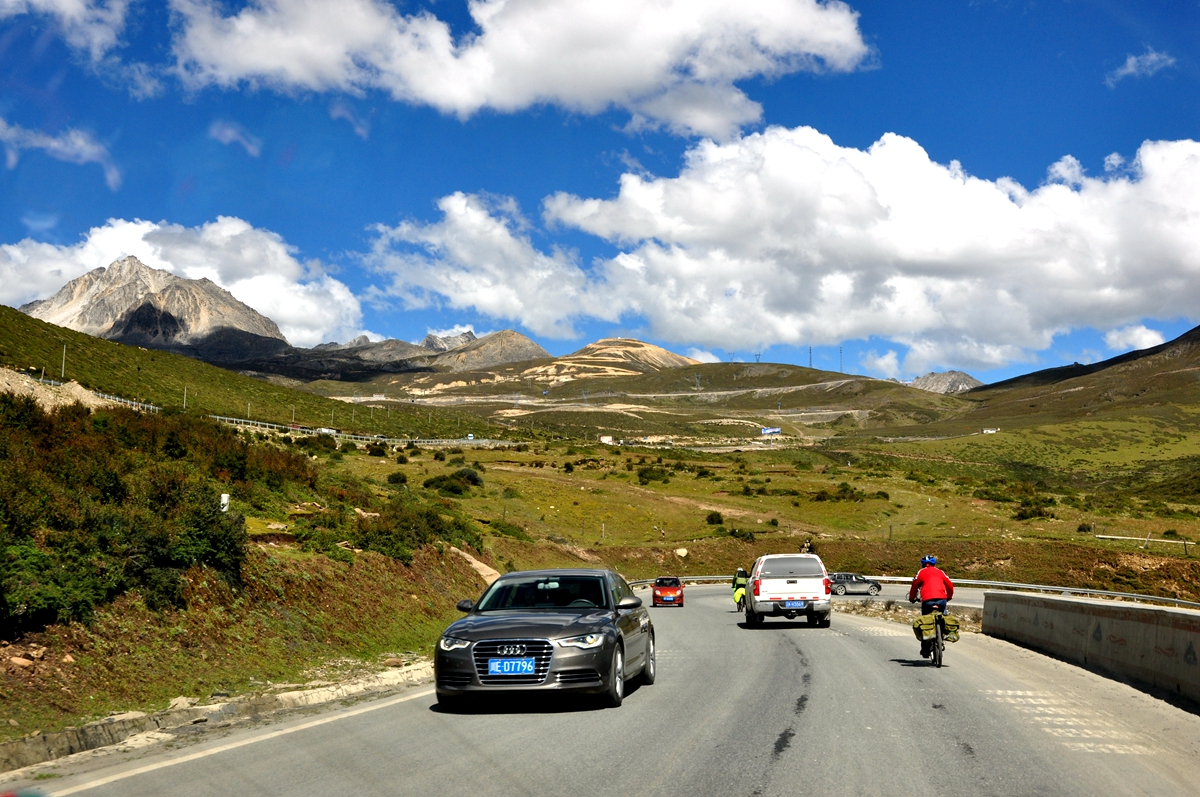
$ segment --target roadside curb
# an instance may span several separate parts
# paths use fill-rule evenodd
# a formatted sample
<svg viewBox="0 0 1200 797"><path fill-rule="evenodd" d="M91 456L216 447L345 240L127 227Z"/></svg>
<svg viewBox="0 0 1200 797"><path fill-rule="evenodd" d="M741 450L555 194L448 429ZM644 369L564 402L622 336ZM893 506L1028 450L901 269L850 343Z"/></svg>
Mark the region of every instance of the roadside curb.
<svg viewBox="0 0 1200 797"><path fill-rule="evenodd" d="M0 744L0 780L8 780L19 775L19 771L46 763L115 746L128 749L146 746L170 737L164 732L192 725L262 718L280 712L390 691L431 681L433 677L433 662L421 662L328 686L270 694L249 695L224 702L195 707L171 709L153 713L129 712L58 732L28 737Z"/></svg>

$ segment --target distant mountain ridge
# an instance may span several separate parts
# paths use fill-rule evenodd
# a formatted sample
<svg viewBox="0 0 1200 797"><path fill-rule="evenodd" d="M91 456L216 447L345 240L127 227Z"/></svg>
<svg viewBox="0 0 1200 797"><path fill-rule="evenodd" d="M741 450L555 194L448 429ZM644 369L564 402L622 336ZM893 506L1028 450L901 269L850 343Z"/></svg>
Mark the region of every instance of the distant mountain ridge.
<svg viewBox="0 0 1200 797"><path fill-rule="evenodd" d="M35 318L84 333L128 344L177 352L218 366L258 374L273 374L308 381L322 379L359 381L380 373L431 370L464 370L494 367L505 363L550 357L549 353L525 336L509 329L479 338L471 331L449 336L427 335L422 345L397 340L371 341L365 334L346 343L326 342L310 349L290 346L275 322L234 298L229 292L206 279L192 280L146 266L132 255L72 280L50 298L29 303L18 309Z"/></svg>
<svg viewBox="0 0 1200 797"><path fill-rule="evenodd" d="M968 374L955 370L951 370L942 373L932 372L913 380L909 385L912 387L932 392L944 394L954 394L963 393L972 389L983 386L983 382Z"/></svg>

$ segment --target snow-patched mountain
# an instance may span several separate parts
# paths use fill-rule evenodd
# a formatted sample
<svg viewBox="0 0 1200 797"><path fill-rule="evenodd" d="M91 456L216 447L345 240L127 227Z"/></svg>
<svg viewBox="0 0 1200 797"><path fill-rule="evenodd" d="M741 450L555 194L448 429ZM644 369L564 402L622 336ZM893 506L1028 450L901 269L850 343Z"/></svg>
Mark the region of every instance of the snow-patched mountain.
<svg viewBox="0 0 1200 797"><path fill-rule="evenodd" d="M911 387L942 394L953 394L965 392L983 385L984 383L968 374L954 369L943 373L932 372L917 378L910 383Z"/></svg>
<svg viewBox="0 0 1200 797"><path fill-rule="evenodd" d="M236 299L229 292L207 279L191 280L143 264L135 257L129 256L97 269L69 282L51 297L24 305L19 309L32 317L95 336L160 347L192 345L224 331L235 330L287 343L275 322Z"/></svg>

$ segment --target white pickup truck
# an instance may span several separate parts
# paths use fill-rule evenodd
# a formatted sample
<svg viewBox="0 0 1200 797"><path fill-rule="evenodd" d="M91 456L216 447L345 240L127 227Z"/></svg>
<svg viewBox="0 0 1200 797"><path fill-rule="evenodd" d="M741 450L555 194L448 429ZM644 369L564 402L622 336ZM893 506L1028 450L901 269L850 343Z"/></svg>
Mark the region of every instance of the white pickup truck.
<svg viewBox="0 0 1200 797"><path fill-rule="evenodd" d="M782 616L792 619L804 614L810 624L820 627L829 627L831 623L831 581L822 560L814 554L772 554L763 556L756 560L750 573L745 608L746 626L757 626L767 616Z"/></svg>

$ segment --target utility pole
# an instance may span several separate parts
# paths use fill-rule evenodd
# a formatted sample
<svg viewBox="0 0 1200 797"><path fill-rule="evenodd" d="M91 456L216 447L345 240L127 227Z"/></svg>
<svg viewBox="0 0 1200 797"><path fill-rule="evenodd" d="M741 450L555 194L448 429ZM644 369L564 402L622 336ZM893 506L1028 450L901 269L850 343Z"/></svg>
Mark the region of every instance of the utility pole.
<svg viewBox="0 0 1200 797"><path fill-rule="evenodd" d="M757 364L761 361L761 352L757 353L754 354L754 356Z"/></svg>
<svg viewBox="0 0 1200 797"><path fill-rule="evenodd" d="M249 401L247 404L247 415L246 413L247 420L249 420L251 415L251 405Z"/></svg>
<svg viewBox="0 0 1200 797"><path fill-rule="evenodd" d="M839 346L839 372L844 373L843 360L842 353L843 355L843 350L842 346Z"/></svg>
<svg viewBox="0 0 1200 797"><path fill-rule="evenodd" d="M809 345L808 349L809 357L809 368L811 369L813 366L813 347Z"/></svg>
<svg viewBox="0 0 1200 797"><path fill-rule="evenodd" d="M295 407L296 406L292 405L292 422L294 425L295 421Z"/></svg>
<svg viewBox="0 0 1200 797"><path fill-rule="evenodd" d="M187 388L184 384L183 393L183 409L186 410L187 406Z"/></svg>
<svg viewBox="0 0 1200 797"><path fill-rule="evenodd" d="M62 365L60 377L65 382L65 362L67 347L65 343L63 347L62 361Z"/></svg>

